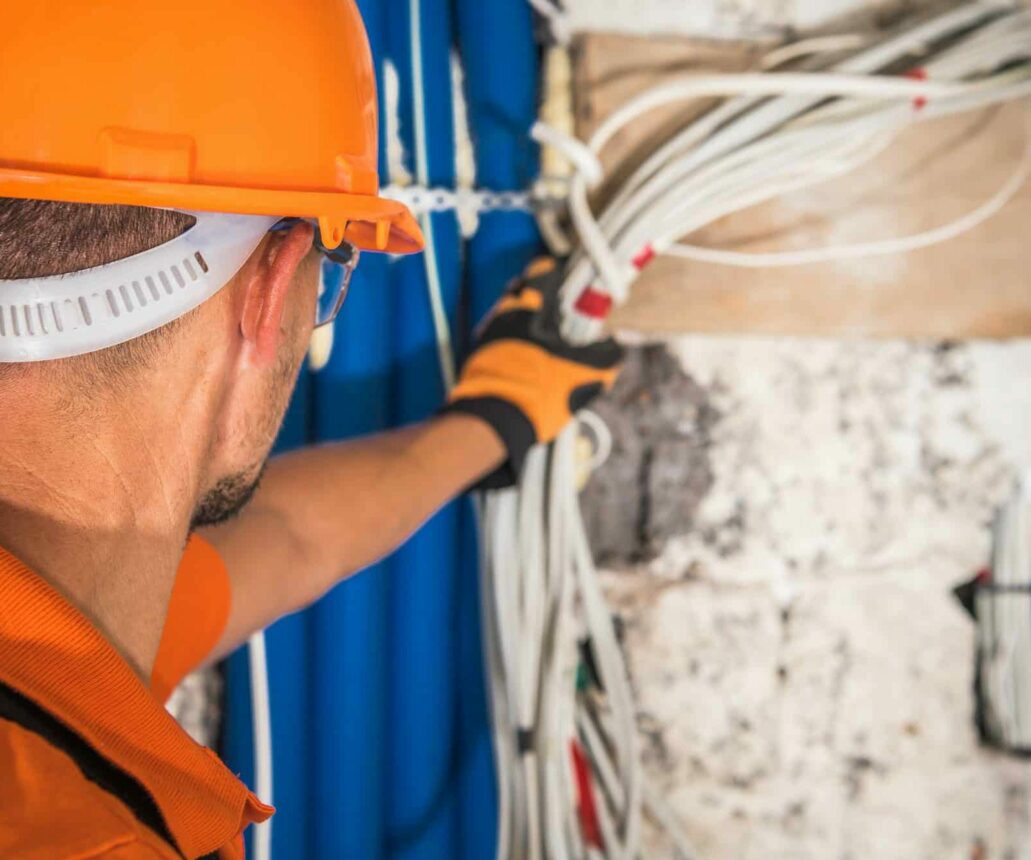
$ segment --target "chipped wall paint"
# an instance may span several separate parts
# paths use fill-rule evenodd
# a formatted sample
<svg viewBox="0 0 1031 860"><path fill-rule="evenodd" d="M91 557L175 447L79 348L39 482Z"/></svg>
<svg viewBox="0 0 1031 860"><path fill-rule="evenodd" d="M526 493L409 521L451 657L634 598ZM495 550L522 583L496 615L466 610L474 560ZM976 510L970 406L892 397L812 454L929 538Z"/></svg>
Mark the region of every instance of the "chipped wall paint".
<svg viewBox="0 0 1031 860"><path fill-rule="evenodd" d="M605 582L614 605L623 618L649 764L706 860L1031 859L1031 765L979 748L971 721L972 627L949 590L984 563L989 549L988 521L1019 472L1031 466L1031 343L946 345L685 337L668 345L683 373L657 357L634 356L629 376L617 391L615 470L634 445L651 450L652 494L641 493L624 516L642 523L641 497L654 518L656 507L685 513L679 535L666 532L640 562L612 547ZM585 496L589 522L613 529L604 469ZM662 473L691 474L662 451L698 458L695 484L662 483ZM647 429L633 416L636 402L660 403L664 418ZM642 429L656 437L627 442L625 432Z"/></svg>

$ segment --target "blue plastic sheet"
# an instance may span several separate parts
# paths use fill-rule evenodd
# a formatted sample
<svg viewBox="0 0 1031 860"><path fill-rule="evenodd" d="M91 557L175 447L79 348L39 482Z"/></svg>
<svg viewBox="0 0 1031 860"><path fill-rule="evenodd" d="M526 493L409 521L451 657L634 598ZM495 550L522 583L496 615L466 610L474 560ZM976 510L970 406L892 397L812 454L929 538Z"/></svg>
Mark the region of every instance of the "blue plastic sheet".
<svg viewBox="0 0 1031 860"><path fill-rule="evenodd" d="M314 607L274 624L267 637L272 705L274 784L273 854L275 858L345 858L351 860L484 860L494 856L496 821L494 778L480 640L476 525L468 498L445 507L393 556L341 584ZM384 61L394 63L400 84L400 129L409 171L435 185L452 186L456 172L450 63L455 49L463 59L479 186L498 190L527 188L536 174L536 152L526 134L535 117L538 59L526 0L360 0L381 81ZM359 266L348 302L336 324L331 362L317 374L303 373L277 448L282 450L310 442L350 438L429 417L445 398L429 298L426 258L393 259L367 254ZM433 262L458 360L472 328L508 282L538 250L538 235L527 213L486 213L472 242L462 243L453 213L432 215ZM248 658L243 650L230 658L223 755L244 780L254 783ZM417 163L420 122L425 130L425 164Z"/></svg>

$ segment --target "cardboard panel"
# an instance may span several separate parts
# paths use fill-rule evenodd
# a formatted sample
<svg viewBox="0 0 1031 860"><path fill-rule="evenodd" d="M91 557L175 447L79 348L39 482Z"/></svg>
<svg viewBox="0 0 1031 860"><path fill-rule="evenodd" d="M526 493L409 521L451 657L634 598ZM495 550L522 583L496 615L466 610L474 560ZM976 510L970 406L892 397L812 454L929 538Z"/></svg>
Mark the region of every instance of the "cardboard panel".
<svg viewBox="0 0 1031 860"><path fill-rule="evenodd" d="M742 269L670 258L659 259L642 275L631 300L615 317L615 326L644 333L707 332L954 338L969 337L1005 338L1031 334L1031 183L1002 212L972 232L941 245L908 254L790 268ZM905 132L889 150L861 171L727 218L689 237L693 244L747 251L795 250L895 238L934 228L970 212L994 195L1014 172L1027 145L1025 104L920 124ZM673 38L661 39L592 34L579 42L575 74L579 130L584 135L630 95L661 79L692 69L744 69L755 61L755 48ZM701 109L697 105L684 112L664 111L633 127L614 142L604 157L609 165L632 163L637 153L652 146L657 135Z"/></svg>

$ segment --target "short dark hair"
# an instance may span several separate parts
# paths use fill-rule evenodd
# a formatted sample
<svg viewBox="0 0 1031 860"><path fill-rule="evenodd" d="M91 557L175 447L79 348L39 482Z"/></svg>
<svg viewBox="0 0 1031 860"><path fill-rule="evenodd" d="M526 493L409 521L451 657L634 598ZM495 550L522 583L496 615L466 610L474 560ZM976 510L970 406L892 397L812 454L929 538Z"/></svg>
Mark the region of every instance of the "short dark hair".
<svg viewBox="0 0 1031 860"><path fill-rule="evenodd" d="M176 211L121 205L84 204L0 197L0 280L13 280L67 274L122 259L163 244L183 233L194 223L193 217ZM175 327L169 325L131 341L84 357L91 367L108 374L117 374L153 356L158 342ZM0 372L11 366L0 364Z"/></svg>

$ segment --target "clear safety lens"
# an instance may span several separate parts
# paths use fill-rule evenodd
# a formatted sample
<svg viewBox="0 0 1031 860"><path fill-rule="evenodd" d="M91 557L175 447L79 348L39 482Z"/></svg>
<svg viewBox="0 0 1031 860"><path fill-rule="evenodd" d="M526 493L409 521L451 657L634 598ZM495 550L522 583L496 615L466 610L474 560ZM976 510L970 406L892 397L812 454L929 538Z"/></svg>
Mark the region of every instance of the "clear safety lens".
<svg viewBox="0 0 1031 860"><path fill-rule="evenodd" d="M338 314L346 298L354 271L357 265L360 254L358 248L346 243L331 251L323 250L324 256L322 263L318 298L316 306L315 328L332 323Z"/></svg>
<svg viewBox="0 0 1031 860"><path fill-rule="evenodd" d="M338 314L346 298L352 277L361 253L357 247L347 242L342 242L336 249L328 249L322 242L317 221L312 219L284 218L270 229L277 232L289 229L300 220L308 220L315 228L314 246L323 256L320 277L315 324L316 328L332 323Z"/></svg>

